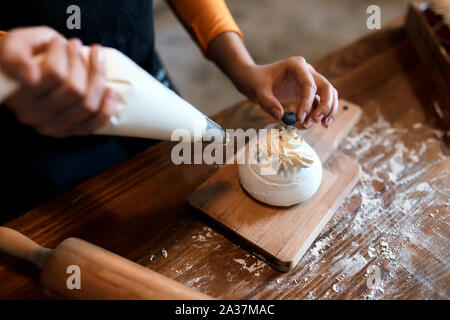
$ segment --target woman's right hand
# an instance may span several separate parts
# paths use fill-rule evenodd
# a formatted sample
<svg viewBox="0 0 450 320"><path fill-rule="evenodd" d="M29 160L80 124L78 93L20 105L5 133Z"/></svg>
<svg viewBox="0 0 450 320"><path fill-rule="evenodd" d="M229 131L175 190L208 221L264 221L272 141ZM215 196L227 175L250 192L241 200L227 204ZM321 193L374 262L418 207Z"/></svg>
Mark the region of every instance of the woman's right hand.
<svg viewBox="0 0 450 320"><path fill-rule="evenodd" d="M7 75L21 84L20 88L4 102L16 115L17 119L22 123L33 127L39 134L58 138L62 138L70 136L91 134L107 124L110 118L116 111L116 95L114 91L106 87L106 74L103 47L92 44L87 64L83 59L81 51L82 45L81 41L77 39L66 39L55 31L46 27L15 28L0 40L0 69ZM43 60L39 63L32 57L39 53L43 53Z"/></svg>

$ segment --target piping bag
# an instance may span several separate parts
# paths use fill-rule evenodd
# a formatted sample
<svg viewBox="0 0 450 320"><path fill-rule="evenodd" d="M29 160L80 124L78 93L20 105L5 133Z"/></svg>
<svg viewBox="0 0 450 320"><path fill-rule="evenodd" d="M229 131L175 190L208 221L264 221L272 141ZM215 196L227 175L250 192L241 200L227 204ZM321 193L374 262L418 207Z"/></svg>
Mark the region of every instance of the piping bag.
<svg viewBox="0 0 450 320"><path fill-rule="evenodd" d="M225 131L217 124L171 90L166 87L129 58L114 48L104 48L107 81L106 86L115 90L118 95L117 111L115 115L111 117L109 124L94 134L124 136L165 140L171 140L172 131L183 128L183 139L190 137L191 142L201 141L207 130L214 129L225 141ZM0 103L19 88L19 84L0 71ZM89 47L83 47L83 55L86 62L89 55ZM43 58L39 55L34 58L38 60Z"/></svg>

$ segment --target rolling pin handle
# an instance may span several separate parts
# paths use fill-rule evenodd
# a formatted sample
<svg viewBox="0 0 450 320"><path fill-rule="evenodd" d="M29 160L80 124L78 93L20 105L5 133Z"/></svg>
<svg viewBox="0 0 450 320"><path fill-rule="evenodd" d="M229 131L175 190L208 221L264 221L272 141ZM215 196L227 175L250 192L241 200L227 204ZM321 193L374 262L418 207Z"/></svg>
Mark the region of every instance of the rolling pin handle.
<svg viewBox="0 0 450 320"><path fill-rule="evenodd" d="M6 253L19 258L24 259L33 263L41 269L48 257L52 250L40 246L30 239L22 234L12 229L4 227L0 227L0 250Z"/></svg>

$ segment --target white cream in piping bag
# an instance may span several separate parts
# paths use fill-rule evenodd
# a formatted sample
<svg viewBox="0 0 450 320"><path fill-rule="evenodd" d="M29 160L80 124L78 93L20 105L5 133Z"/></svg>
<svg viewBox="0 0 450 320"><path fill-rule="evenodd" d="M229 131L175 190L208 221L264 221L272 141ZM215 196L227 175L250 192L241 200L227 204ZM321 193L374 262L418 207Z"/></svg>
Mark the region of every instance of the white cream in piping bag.
<svg viewBox="0 0 450 320"><path fill-rule="evenodd" d="M279 132L271 130L268 135L259 137L259 140L250 141L246 147L248 153L248 161L244 164L239 164L239 175L240 181L243 187L251 196L260 201L275 206L289 206L303 202L311 198L317 191L320 186L322 177L322 165L316 153L306 142L295 127L275 127Z"/></svg>
<svg viewBox="0 0 450 320"><path fill-rule="evenodd" d="M97 134L126 136L170 140L173 130L184 129L190 136L192 141L198 141L203 137L207 129L213 128L223 132L221 128L195 108L161 83L126 56L114 48L105 48L105 55L107 86L114 89L118 93L119 99L116 115L111 118L110 124L98 131ZM0 102L4 101L8 96L18 89L18 84L0 71ZM84 47L83 52L86 62L89 52L89 47ZM42 56L36 56L36 61L40 60Z"/></svg>

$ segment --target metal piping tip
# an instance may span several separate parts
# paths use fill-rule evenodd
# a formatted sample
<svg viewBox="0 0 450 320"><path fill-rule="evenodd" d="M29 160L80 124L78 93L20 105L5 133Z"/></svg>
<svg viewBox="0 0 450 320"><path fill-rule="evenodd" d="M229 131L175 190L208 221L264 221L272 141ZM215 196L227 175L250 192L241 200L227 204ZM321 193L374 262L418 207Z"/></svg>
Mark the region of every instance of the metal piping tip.
<svg viewBox="0 0 450 320"><path fill-rule="evenodd" d="M223 143L226 144L227 140L227 133L222 128L222 127L212 120L210 118L206 117L207 125L206 130L210 129L214 129L220 132L221 136L222 134Z"/></svg>

